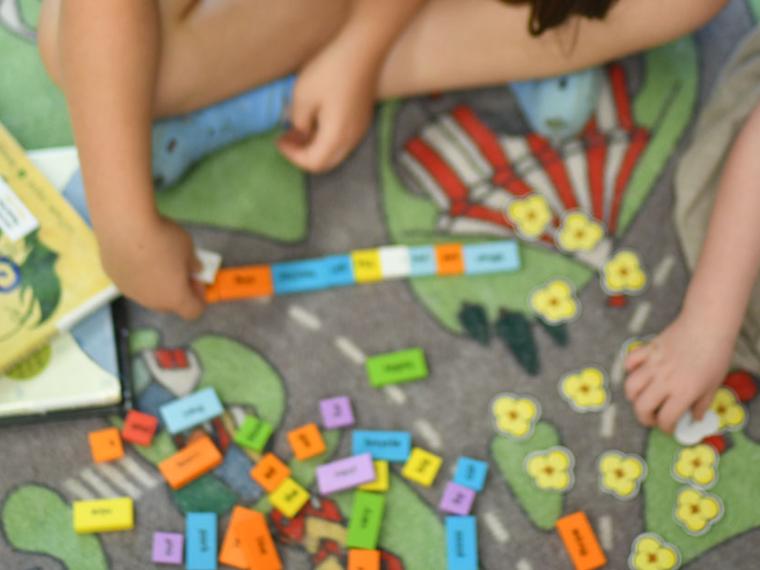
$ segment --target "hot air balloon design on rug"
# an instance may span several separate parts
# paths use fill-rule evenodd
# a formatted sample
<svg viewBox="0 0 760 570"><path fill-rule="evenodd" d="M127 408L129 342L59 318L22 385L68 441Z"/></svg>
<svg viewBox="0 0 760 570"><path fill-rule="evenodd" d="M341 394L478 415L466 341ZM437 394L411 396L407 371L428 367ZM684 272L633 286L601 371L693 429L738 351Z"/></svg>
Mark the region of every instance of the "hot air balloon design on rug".
<svg viewBox="0 0 760 570"><path fill-rule="evenodd" d="M578 135L561 141L552 141L537 133L517 134L496 133L482 121L471 107L461 104L426 124L417 135L408 140L398 158L400 171L413 189L429 196L439 208L438 230L457 235L514 236L523 241L538 243L569 256L599 272L602 288L612 298L638 294L645 289L647 278L635 253L627 250L614 252L614 242L626 189L636 166L650 139L650 132L634 122L623 66L614 63L602 73L596 110Z"/></svg>

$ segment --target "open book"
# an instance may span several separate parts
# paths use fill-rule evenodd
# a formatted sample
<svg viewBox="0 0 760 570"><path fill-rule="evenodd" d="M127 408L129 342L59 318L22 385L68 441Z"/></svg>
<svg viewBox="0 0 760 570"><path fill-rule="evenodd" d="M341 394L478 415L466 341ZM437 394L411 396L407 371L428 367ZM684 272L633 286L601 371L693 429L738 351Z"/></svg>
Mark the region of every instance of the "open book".
<svg viewBox="0 0 760 570"><path fill-rule="evenodd" d="M32 163L18 144L4 128L0 125L0 373L41 347L60 331L67 330L83 318L116 297L118 292L101 268L94 234L80 217Z"/></svg>
<svg viewBox="0 0 760 570"><path fill-rule="evenodd" d="M59 333L51 342L0 376L0 424L7 418L21 418L56 412L73 411L119 405L125 395L125 389L120 377L119 340L110 307L103 307L74 326L71 331ZM78 167L77 153L73 146L29 152L28 156L57 189L62 189ZM65 196L76 209L84 206L83 196Z"/></svg>

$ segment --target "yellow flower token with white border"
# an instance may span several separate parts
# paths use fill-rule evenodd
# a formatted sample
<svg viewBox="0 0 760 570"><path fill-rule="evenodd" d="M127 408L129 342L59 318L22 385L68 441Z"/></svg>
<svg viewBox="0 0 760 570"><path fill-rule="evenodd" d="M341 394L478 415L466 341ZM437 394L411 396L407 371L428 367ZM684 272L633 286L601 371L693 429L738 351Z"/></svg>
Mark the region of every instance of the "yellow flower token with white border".
<svg viewBox="0 0 760 570"><path fill-rule="evenodd" d="M719 455L712 446L705 444L700 444L695 446L681 449L677 452L672 471L673 477L678 481L705 489L712 487L718 481L718 471Z"/></svg>
<svg viewBox="0 0 760 570"><path fill-rule="evenodd" d="M673 545L665 541L659 535L652 533L642 533L634 540L628 562L628 566L630 570L677 570L680 566L680 562L681 558L678 549Z"/></svg>
<svg viewBox="0 0 760 570"><path fill-rule="evenodd" d="M567 492L574 486L574 468L575 460L571 450L561 446L556 446L546 450L533 452L526 457L524 465L525 469L532 479L537 488L544 491Z"/></svg>
<svg viewBox="0 0 760 570"><path fill-rule="evenodd" d="M707 533L713 525L721 519L723 514L723 504L719 497L691 487L684 487L678 492L674 514L674 518L689 535L697 536Z"/></svg>
<svg viewBox="0 0 760 570"><path fill-rule="evenodd" d="M609 396L606 384L606 375L600 368L588 367L577 372L566 375L560 380L559 389L560 394L571 406L574 410L581 413L598 411L606 407L609 401Z"/></svg>
<svg viewBox="0 0 760 570"><path fill-rule="evenodd" d="M541 406L535 399L525 396L520 396L509 393L504 393L495 397L492 402L491 407L495 422L496 429L501 433L516 439L528 439L533 433L535 425L541 416Z"/></svg>
<svg viewBox="0 0 760 570"><path fill-rule="evenodd" d="M620 451L612 450L602 454L597 463L599 474L599 484L601 491L622 500L631 500L638 495L641 485L647 474L647 465L642 458L634 454L626 454Z"/></svg>

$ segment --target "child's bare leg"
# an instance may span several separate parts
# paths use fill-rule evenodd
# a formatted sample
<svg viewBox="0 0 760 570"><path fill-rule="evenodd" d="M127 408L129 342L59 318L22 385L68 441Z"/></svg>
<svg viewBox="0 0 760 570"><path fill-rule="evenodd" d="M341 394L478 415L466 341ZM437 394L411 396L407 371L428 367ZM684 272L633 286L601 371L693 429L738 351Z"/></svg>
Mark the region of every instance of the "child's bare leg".
<svg viewBox="0 0 760 570"><path fill-rule="evenodd" d="M630 375L626 381L626 395L633 402L637 417L646 426L658 426L665 431L671 431L682 414L691 408L698 419L708 408L729 366L735 343L760 265L760 227L756 222L756 214L760 209L760 193L757 188L760 177L760 105L753 112L734 145L724 171L702 252L680 314L674 322L648 345L633 352L626 362Z"/></svg>
<svg viewBox="0 0 760 570"><path fill-rule="evenodd" d="M380 74L378 89L380 98L429 93L433 91L501 83L506 81L557 74L593 65L674 39L704 24L725 4L727 0L670 0L666 10L660 0L621 0L604 22L579 20L558 32L550 32L537 40L527 33L527 9L506 5L496 0L432 0L418 13L392 49ZM297 70L319 50L344 23L351 0L169 0L160 2L162 23L161 58L156 105L158 117L192 111ZM43 56L54 78L60 76L57 52L57 27L47 23L55 17L60 0L45 0L41 37Z"/></svg>
<svg viewBox="0 0 760 570"><path fill-rule="evenodd" d="M160 23L160 58L154 109L156 118L186 113L209 105L293 72L331 38L344 20L349 0L162 0L158 3ZM51 76L61 85L61 71L59 35L60 0L44 0L40 22L39 38L42 57Z"/></svg>

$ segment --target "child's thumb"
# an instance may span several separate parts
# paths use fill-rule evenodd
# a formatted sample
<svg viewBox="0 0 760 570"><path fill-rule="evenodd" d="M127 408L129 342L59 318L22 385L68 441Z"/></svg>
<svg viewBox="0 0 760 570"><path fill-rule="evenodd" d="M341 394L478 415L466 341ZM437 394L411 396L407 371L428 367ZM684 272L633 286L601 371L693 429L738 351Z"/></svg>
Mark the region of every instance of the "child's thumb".
<svg viewBox="0 0 760 570"><path fill-rule="evenodd" d="M692 414L693 418L697 421L701 421L703 419L704 415L710 407L714 397L714 392L709 392L702 396L694 405L692 409Z"/></svg>

